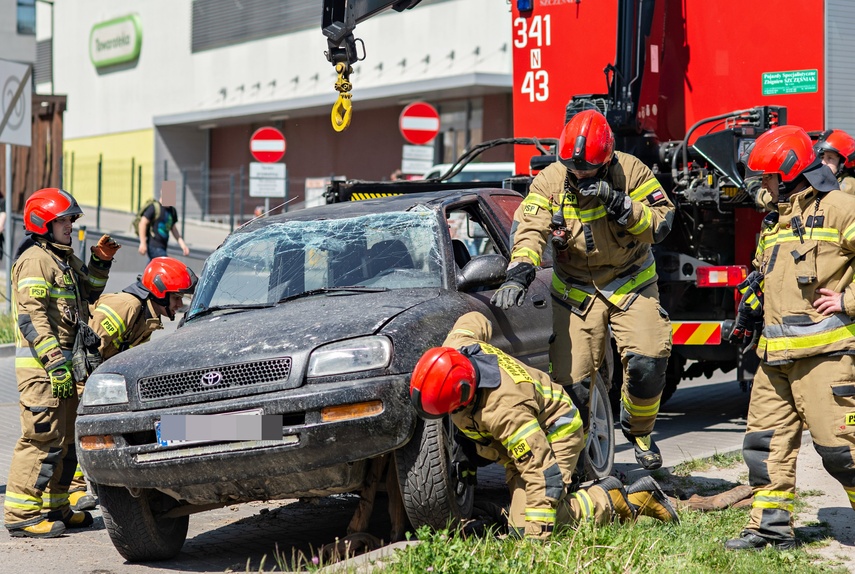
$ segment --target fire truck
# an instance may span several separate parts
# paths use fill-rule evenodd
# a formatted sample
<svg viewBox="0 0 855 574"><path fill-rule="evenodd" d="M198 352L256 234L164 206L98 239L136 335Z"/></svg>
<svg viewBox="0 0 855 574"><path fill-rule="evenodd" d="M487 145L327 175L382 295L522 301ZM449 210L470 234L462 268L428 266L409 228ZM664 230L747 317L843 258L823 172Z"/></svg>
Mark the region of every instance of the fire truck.
<svg viewBox="0 0 855 574"><path fill-rule="evenodd" d="M662 402L672 395L681 379L712 375L716 370L731 371L746 389L758 362L754 354L728 342L738 300L736 288L749 270L763 213L754 204L759 181L745 173L744 154L756 137L773 126L790 123L815 131L830 127L849 129L855 128L855 114L850 109L852 72L846 56L851 50L847 22L855 22L855 3L839 0L782 0L758 2L687 0L510 0L512 15L514 137L528 144L514 146L516 172L531 175L554 159L530 144L556 137L564 123L578 111L594 107L606 116L616 136L616 148L639 157L650 166L676 206L676 219L669 237L655 248L661 303L671 316L674 343ZM401 11L414 8L421 0L325 0L322 27L328 41L327 57L339 73L339 99L331 117L338 130L349 118L349 72L358 55L353 31L357 23L389 8Z"/></svg>

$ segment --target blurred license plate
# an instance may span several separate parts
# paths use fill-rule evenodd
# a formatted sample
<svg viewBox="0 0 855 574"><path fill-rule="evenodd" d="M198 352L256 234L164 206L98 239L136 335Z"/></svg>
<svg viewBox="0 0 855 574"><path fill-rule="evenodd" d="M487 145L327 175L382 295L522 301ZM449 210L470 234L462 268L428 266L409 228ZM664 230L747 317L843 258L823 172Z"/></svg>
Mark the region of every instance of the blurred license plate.
<svg viewBox="0 0 855 574"><path fill-rule="evenodd" d="M169 415L169 420L162 419L155 421L154 427L158 444L163 447L179 445L186 445L225 441L248 440L259 440L249 435L241 436L241 433L251 432L256 427L260 427L262 411L260 408L243 411L202 415ZM236 417L259 416L259 421L241 421ZM244 423L254 423L249 425Z"/></svg>

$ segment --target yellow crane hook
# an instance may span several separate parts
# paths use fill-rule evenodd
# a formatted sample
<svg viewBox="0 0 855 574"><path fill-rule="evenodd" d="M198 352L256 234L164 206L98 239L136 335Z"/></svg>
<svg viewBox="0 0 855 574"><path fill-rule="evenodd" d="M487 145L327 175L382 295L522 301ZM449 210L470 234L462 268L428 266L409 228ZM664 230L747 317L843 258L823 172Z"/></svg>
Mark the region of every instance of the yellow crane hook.
<svg viewBox="0 0 855 574"><path fill-rule="evenodd" d="M352 88L352 84L349 79L349 75L353 72L352 67L344 63L338 63L335 68L338 75L335 88L339 95L331 111L331 120L332 126L337 132L341 132L347 129L350 125L352 114L352 95L350 92Z"/></svg>

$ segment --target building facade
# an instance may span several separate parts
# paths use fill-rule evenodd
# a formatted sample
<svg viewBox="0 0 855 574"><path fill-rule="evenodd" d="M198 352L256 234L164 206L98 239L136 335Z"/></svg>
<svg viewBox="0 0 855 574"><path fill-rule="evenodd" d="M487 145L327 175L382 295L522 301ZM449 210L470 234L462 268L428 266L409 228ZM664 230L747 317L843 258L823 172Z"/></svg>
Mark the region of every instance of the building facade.
<svg viewBox="0 0 855 574"><path fill-rule="evenodd" d="M512 136L511 11L508 2L493 0L424 0L412 10L384 13L357 25L355 35L363 40L364 58L353 67L353 124L340 134L329 125L336 74L324 55L328 43L321 30L322 0L89 0L53 4L53 90L69 96L65 116L63 184L84 204L96 205L99 180L103 207L129 210L159 192L164 179L177 182L178 206L190 218L221 219L231 211L250 214L260 199L248 194L249 137L259 126L274 126L286 136L287 196L289 209L304 203L306 182L331 177L386 179L401 166L404 141L398 126L400 112L411 101L427 101L440 113L440 134L432 144L435 163L451 161L468 146L491 138ZM506 161L512 158L512 149L491 151L484 161ZM271 207L282 201L270 198Z"/></svg>

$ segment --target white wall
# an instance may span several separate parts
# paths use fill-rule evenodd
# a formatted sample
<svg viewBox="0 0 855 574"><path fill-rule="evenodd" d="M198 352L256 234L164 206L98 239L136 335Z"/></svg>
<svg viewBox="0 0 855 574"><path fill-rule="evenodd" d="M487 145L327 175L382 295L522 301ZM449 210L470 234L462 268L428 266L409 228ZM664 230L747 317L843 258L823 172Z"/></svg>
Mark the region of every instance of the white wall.
<svg viewBox="0 0 855 574"><path fill-rule="evenodd" d="M17 30L17 7L16 0L0 0L0 58L25 63L33 63L36 57L35 36L29 35L18 35Z"/></svg>
<svg viewBox="0 0 855 574"><path fill-rule="evenodd" d="M191 4L189 0L90 0L55 3L54 74L57 94L68 94L68 110L65 115L65 139L151 128L151 117L326 94L334 100L334 71L323 55L327 42L319 27L294 34L191 54ZM365 40L367 60L358 64L359 73L352 75L354 100L359 101L359 89L477 72L511 74L510 6L504 0L454 0L398 13L392 11L356 26L356 36ZM142 29L142 52L136 65L98 74L88 56L88 40L92 25L131 13L139 13ZM430 65L420 62L430 54ZM220 95L221 87L226 89L226 99ZM406 68L397 64L406 58ZM473 55L477 45L481 55ZM382 71L374 68L382 62ZM243 93L235 89L243 84ZM447 57L454 50L454 59Z"/></svg>

